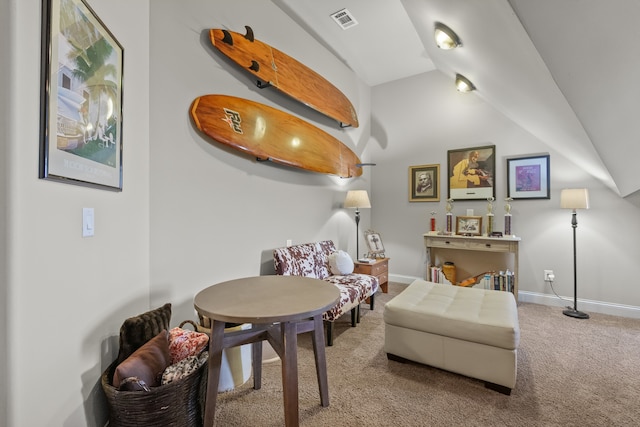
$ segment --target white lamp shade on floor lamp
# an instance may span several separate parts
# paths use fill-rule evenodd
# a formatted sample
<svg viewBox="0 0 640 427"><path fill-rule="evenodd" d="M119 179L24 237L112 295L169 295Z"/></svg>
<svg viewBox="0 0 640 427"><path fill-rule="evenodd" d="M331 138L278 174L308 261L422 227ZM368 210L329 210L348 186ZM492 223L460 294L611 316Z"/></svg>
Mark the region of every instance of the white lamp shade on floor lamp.
<svg viewBox="0 0 640 427"><path fill-rule="evenodd" d="M369 199L367 190L352 190L347 193L344 203L344 208L357 208L355 209L364 208L371 208L370 200Z"/></svg>
<svg viewBox="0 0 640 427"><path fill-rule="evenodd" d="M589 198L588 189L563 189L561 192L561 208L574 209L589 209Z"/></svg>

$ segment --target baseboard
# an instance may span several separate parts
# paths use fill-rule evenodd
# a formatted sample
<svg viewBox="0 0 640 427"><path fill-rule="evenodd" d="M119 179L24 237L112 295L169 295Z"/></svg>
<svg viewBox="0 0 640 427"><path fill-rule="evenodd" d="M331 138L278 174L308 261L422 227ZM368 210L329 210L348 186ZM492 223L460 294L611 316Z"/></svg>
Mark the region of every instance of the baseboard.
<svg viewBox="0 0 640 427"><path fill-rule="evenodd" d="M631 318L640 318L640 307L606 302L601 301L587 300L578 298L577 303L578 309L587 313L599 313ZM556 306L560 309L570 306L573 307L573 297L563 297L562 301L557 296L550 294L544 294L526 291L519 291L518 301L535 303L552 306Z"/></svg>
<svg viewBox="0 0 640 427"><path fill-rule="evenodd" d="M408 276L396 275L389 275L389 281L399 283L405 284L409 284L413 282L415 280L419 278L417 277Z"/></svg>
<svg viewBox="0 0 640 427"><path fill-rule="evenodd" d="M587 300L578 298L578 308L580 311L612 315L631 318L640 318L640 307L606 302L601 301ZM547 294L525 291L518 291L518 302L526 302L559 307L557 308L562 309L568 306L573 306L573 297L563 297L560 299L556 296L552 294ZM389 281L405 284L409 284L419 278L415 277L398 275L389 275Z"/></svg>

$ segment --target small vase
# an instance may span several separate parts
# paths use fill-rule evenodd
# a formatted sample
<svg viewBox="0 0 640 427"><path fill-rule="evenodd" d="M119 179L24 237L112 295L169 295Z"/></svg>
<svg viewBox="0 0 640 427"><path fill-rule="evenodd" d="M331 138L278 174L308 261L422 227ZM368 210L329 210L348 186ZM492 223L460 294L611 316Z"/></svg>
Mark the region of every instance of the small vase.
<svg viewBox="0 0 640 427"><path fill-rule="evenodd" d="M443 274L448 281L451 282L452 285L456 285L456 268L453 262L444 262L442 269Z"/></svg>

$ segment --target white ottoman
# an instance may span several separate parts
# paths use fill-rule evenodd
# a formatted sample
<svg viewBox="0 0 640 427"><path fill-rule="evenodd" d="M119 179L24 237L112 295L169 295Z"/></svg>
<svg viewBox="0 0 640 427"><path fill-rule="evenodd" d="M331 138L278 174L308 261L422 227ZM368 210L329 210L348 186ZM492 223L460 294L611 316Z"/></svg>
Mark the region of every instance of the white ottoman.
<svg viewBox="0 0 640 427"><path fill-rule="evenodd" d="M413 282L401 293L386 304L384 311L385 333L385 350L389 359L403 362L407 360L425 364L485 381L486 386L508 395L516 384L517 366L517 350L520 335L515 298L511 292L498 291L439 284L418 279Z"/></svg>

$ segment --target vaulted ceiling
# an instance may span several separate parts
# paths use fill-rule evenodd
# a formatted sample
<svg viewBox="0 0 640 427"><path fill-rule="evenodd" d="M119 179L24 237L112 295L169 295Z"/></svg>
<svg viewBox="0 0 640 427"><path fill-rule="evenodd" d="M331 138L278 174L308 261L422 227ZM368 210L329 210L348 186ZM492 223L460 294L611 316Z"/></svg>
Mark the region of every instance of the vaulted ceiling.
<svg viewBox="0 0 640 427"><path fill-rule="evenodd" d="M562 153L624 198L640 190L640 180L635 169L640 150L640 87L636 76L640 76L640 1L632 0L272 0L300 25L346 64L366 83L373 86L436 69L454 78L457 72L469 78L478 88L471 96L478 96L558 152ZM443 22L459 34L464 46L453 51L439 50L433 42L434 22ZM344 31L330 16L345 7L358 23Z"/></svg>

